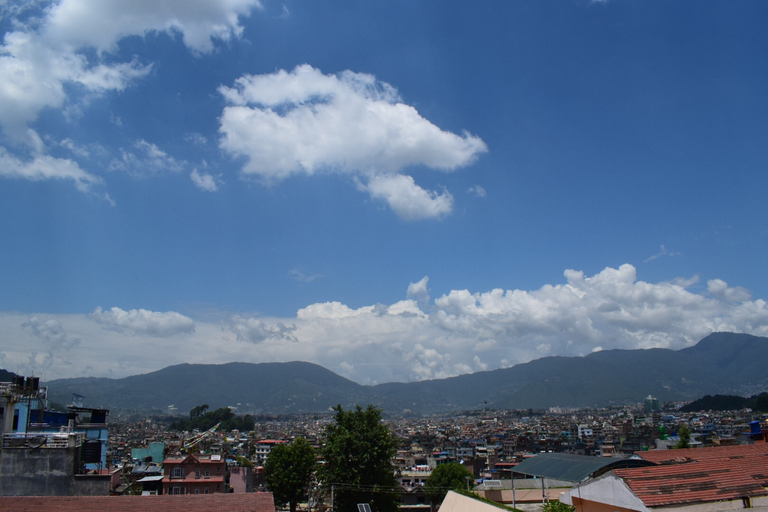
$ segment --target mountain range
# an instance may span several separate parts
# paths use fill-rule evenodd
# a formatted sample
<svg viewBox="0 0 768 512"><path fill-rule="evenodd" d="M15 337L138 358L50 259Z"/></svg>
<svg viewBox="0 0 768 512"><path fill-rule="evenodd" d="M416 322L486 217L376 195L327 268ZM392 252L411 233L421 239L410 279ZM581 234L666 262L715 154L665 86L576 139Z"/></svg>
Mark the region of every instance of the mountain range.
<svg viewBox="0 0 768 512"><path fill-rule="evenodd" d="M120 410L168 412L170 408L184 414L197 405L207 404L212 408L235 407L238 414L253 413L283 414L323 412L338 404L345 406L373 404L390 414L445 414L462 410L493 409L540 409L552 407L599 407L640 402L650 394L664 401L689 401L707 394L732 394L746 396L766 391L768 385L768 338L732 333L713 333L695 345L681 350L660 349L604 350L581 357L546 357L508 368L427 381L364 386L344 378L320 366L305 362L270 363L186 364L171 366L151 373L118 379L100 378L72 378L47 381L49 398L61 404L69 404L74 393L85 396L84 406Z"/></svg>

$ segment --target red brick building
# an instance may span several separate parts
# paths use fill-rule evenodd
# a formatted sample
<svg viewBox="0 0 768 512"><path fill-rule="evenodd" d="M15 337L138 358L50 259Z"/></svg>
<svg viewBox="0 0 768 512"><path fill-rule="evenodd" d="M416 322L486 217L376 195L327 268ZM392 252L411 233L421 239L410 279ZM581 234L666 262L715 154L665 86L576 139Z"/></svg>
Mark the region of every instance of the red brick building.
<svg viewBox="0 0 768 512"><path fill-rule="evenodd" d="M191 455L187 455L182 458L166 458L163 462L164 473L163 478L163 494L169 495L202 494L223 493L228 492L228 477L226 463L220 455L213 455L206 457Z"/></svg>

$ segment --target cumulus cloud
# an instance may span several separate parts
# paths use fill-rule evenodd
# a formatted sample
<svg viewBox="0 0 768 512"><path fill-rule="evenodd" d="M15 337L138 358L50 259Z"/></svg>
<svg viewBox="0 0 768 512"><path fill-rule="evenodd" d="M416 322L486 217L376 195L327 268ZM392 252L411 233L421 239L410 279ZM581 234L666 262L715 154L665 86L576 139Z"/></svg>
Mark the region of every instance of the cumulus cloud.
<svg viewBox="0 0 768 512"><path fill-rule="evenodd" d="M380 199L388 203L395 213L403 220L415 220L429 218L440 218L450 213L453 206L453 196L446 191L440 193L426 190L417 185L411 176L399 174L376 176L372 177L366 185L362 185L361 188L368 191L373 198Z"/></svg>
<svg viewBox="0 0 768 512"><path fill-rule="evenodd" d="M113 51L118 41L127 36L136 35L143 36L153 32L165 32L171 35L180 34L185 45L193 51L204 53L214 50L214 40L228 41L241 35L243 28L239 23L238 17L248 15L252 9L261 7L259 0L135 0L128 2L121 0L61 0L49 10L44 32L45 37L52 41L65 43L74 47L92 47L101 52Z"/></svg>
<svg viewBox="0 0 768 512"><path fill-rule="evenodd" d="M280 341L287 341L296 342L297 340L293 334L296 329L295 325L287 326L280 321L271 326L259 319L253 318L247 318L239 316L234 316L229 327L236 335L238 340L259 343L268 339L272 339Z"/></svg>
<svg viewBox="0 0 768 512"><path fill-rule="evenodd" d="M412 177L402 173L405 168L418 165L445 171L451 171L469 164L487 148L481 139L468 133L460 135L444 131L420 116L416 109L403 103L395 88L367 74L346 71L336 75L327 75L308 65L300 65L290 72L284 70L264 75L246 75L236 80L233 87L222 86L219 91L228 103L221 116L221 147L233 155L247 158L242 170L245 176L255 176L267 181L281 180L295 174L313 174L317 172L343 173L354 177L362 190L387 203L398 215L407 220L443 216L452 209L452 196L447 192L427 191L416 185Z"/></svg>
<svg viewBox="0 0 768 512"><path fill-rule="evenodd" d="M105 310L99 307L90 315L94 320L108 329L138 335L147 335L159 337L166 337L193 333L196 325L192 319L176 312L155 312L143 309L134 309L127 311L117 307Z"/></svg>
<svg viewBox="0 0 768 512"><path fill-rule="evenodd" d="M411 282L407 289L407 297L415 299L421 302L428 302L430 297L428 287L429 277L425 276L419 281L415 283Z"/></svg>
<svg viewBox="0 0 768 512"><path fill-rule="evenodd" d="M23 340L23 349L4 348L6 360L16 368L47 368L50 375L67 376L80 375L86 365L99 369L102 375L125 376L184 362L223 363L233 361L259 362L304 360L316 363L362 384L441 378L510 366L548 355L583 356L600 350L650 348L679 349L690 346L714 331L733 331L768 337L768 302L749 298L748 291L715 278L708 281L708 289L700 294L689 289L696 279L683 279L654 283L639 280L636 268L629 264L588 275L581 271L565 270L563 281L531 290L451 290L430 301L427 277L407 286L407 297L392 304L376 304L354 308L337 301L309 304L290 317L278 318L234 314L219 323L196 321L174 312L158 313L144 310L98 309L89 315L75 316L36 315L37 320L0 314L0 337ZM56 357L48 357L57 346Z"/></svg>
<svg viewBox="0 0 768 512"><path fill-rule="evenodd" d="M85 56L64 45L52 44L33 32L16 32L6 33L0 51L0 110L0 124L8 136L20 142L27 142L25 126L36 118L43 108L62 108L68 97L64 86L71 83L92 94L101 94L109 90L123 90L130 82L149 73L150 66L141 64L135 61L109 64L99 63L91 64Z"/></svg>
<svg viewBox="0 0 768 512"><path fill-rule="evenodd" d="M32 181L51 180L72 180L80 191L89 191L93 185L102 184L102 179L85 171L74 161L69 159L56 158L46 155L36 155L31 160L25 161L9 153L6 148L0 146L0 175L7 178L24 179Z"/></svg>
<svg viewBox="0 0 768 512"><path fill-rule="evenodd" d="M22 329L29 331L40 344L26 347L26 360L24 366L27 370L26 374L39 375L51 368L60 360L66 357L70 350L82 343L79 338L71 336L56 318L42 319L35 316L29 318L21 324Z"/></svg>
<svg viewBox="0 0 768 512"><path fill-rule="evenodd" d="M121 61L114 56L117 44L123 38L161 32L180 37L189 50L197 54L214 51L214 41L226 42L241 35L243 30L238 20L260 6L259 0L139 0L128 2L120 0L60 0L43 7L43 2L30 2L23 5L1 5L2 14L11 18L13 30L5 33L0 48L0 128L13 144L25 146L44 159L46 153L35 133L27 128L45 108L60 109L67 119L80 118L84 104L94 97L110 91L121 91L150 72L152 65L135 60ZM13 176L28 179L54 179L59 177L66 162L57 162L59 170L55 172L14 172ZM16 16L42 8L37 16L26 16L26 22ZM75 181L82 190L85 180L81 174ZM127 167L130 162L115 161ZM131 158L131 153L125 153L123 158ZM120 125L119 117L112 120Z"/></svg>
<svg viewBox="0 0 768 512"><path fill-rule="evenodd" d="M43 320L37 317L31 317L21 326L30 330L34 335L43 341L52 351L58 348L69 349L80 344L80 339L70 337L59 321L54 319Z"/></svg>
<svg viewBox="0 0 768 512"><path fill-rule="evenodd" d="M484 292L454 290L440 296L427 309L414 299L390 306L366 306L354 309L338 302L313 304L297 312L296 336L301 346L323 346L342 355L350 368L341 368L328 356L324 363L350 378L363 382L436 378L511 365L550 355L580 356L604 349L663 348L679 349L689 346L714 331L734 331L768 336L768 305L762 300L735 304L733 298L744 299L743 291L730 293L719 283L712 283L708 294L699 294L689 290L695 279L680 279L673 282L648 283L637 279L637 270L629 264L616 268L607 268L591 277L577 270L565 270L565 283L549 285L531 291L496 289ZM407 293L411 299L426 296L428 281L427 277L409 285ZM372 355L378 363L373 368L360 366ZM336 339L346 339L343 348L336 348Z"/></svg>
<svg viewBox="0 0 768 512"><path fill-rule="evenodd" d="M192 173L190 174L190 178L196 186L202 190L210 192L214 192L218 191L218 186L216 180L214 176L208 173L200 172L196 169L193 169Z"/></svg>
<svg viewBox="0 0 768 512"><path fill-rule="evenodd" d="M709 293L727 302L743 302L751 300L751 293L745 287L731 287L724 281L720 279L715 279L707 281L707 289Z"/></svg>

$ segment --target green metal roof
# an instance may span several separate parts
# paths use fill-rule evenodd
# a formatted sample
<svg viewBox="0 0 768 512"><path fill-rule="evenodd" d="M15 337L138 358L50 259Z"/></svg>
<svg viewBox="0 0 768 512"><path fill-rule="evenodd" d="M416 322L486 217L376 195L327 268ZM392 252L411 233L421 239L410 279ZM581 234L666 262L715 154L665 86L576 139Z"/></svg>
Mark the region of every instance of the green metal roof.
<svg viewBox="0 0 768 512"><path fill-rule="evenodd" d="M541 453L522 462L514 467L511 471L527 475L560 480L577 483L591 477L597 476L611 470L619 468L648 466L653 464L643 460L634 458L625 458L590 456L561 453Z"/></svg>

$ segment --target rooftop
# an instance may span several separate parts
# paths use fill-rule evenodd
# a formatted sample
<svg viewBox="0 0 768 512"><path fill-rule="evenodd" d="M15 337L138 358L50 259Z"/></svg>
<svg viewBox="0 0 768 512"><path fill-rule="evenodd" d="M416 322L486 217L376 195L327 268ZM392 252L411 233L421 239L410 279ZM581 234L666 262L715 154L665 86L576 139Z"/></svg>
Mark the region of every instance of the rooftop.
<svg viewBox="0 0 768 512"><path fill-rule="evenodd" d="M207 512L211 510L226 510L230 512L276 512L272 493L222 493L205 495L164 495L142 496L52 496L48 497L18 496L0 496L0 512L37 512L41 510L47 510L59 512L102 512L106 510L113 512L136 512L161 510L165 512Z"/></svg>
<svg viewBox="0 0 768 512"><path fill-rule="evenodd" d="M514 467L513 471L522 474L571 482L580 482L590 477L594 477L616 468L644 466L651 465L649 461L637 459L614 457L599 457L560 453L541 453L534 457L528 458Z"/></svg>
<svg viewBox="0 0 768 512"><path fill-rule="evenodd" d="M640 454L645 460L652 459L661 465L639 468L615 470L615 474L622 479L647 507L653 507L698 502L712 502L768 495L768 443L762 444L678 450L662 450Z"/></svg>

